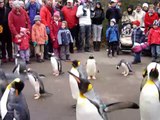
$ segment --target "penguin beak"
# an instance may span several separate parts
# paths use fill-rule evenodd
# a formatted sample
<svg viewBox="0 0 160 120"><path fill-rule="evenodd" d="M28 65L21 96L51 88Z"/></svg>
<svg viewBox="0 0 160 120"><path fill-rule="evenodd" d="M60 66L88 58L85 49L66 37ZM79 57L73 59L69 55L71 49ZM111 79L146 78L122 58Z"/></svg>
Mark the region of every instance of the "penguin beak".
<svg viewBox="0 0 160 120"><path fill-rule="evenodd" d="M81 83L80 80L81 79L69 71L67 72L74 77L78 83Z"/></svg>
<svg viewBox="0 0 160 120"><path fill-rule="evenodd" d="M146 67L143 71L142 75L144 79L146 77L148 72Z"/></svg>
<svg viewBox="0 0 160 120"><path fill-rule="evenodd" d="M16 96L20 95L19 94L17 88L15 91Z"/></svg>

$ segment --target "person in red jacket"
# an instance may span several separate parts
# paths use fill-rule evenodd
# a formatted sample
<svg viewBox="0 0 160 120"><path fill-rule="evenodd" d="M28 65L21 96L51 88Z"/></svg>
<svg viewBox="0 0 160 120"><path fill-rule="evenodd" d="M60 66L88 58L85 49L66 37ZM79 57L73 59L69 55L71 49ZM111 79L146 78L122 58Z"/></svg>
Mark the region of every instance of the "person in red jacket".
<svg viewBox="0 0 160 120"><path fill-rule="evenodd" d="M59 21L60 19L60 14L57 10L54 14L53 18L51 22L50 31L50 35L52 42L53 47L53 51L58 58L60 54L60 52L58 43L57 34L58 36L58 32L61 27L61 22Z"/></svg>
<svg viewBox="0 0 160 120"><path fill-rule="evenodd" d="M45 0L44 3L45 3L40 10L40 12L41 22L45 25L47 34L48 36L48 44L44 46L44 59L49 59L48 52L53 52L53 49L51 41L49 36L50 32L50 27L52 16L53 10L52 6L53 2L53 0Z"/></svg>
<svg viewBox="0 0 160 120"><path fill-rule="evenodd" d="M150 27L152 27L154 20L157 20L159 18L157 13L156 13L154 9L154 5L150 5L149 8L148 12L145 14L144 22L145 24L145 33L147 33Z"/></svg>
<svg viewBox="0 0 160 120"><path fill-rule="evenodd" d="M19 48L19 52L21 57L26 63L26 64L30 64L30 52L29 48L30 44L29 46L30 36L30 31L27 29L22 27L21 26L20 31L19 37L15 37L15 40L14 40L16 44L17 44Z"/></svg>
<svg viewBox="0 0 160 120"><path fill-rule="evenodd" d="M73 6L73 0L67 0L67 5L62 8L62 10L61 10L64 16L64 18L67 22L68 23L68 27L70 31L73 38L74 40L75 38L75 42L77 49L78 47L78 30L79 32L78 27L79 29L78 24L78 18L76 16L77 8L78 8L77 6ZM73 44L74 43L70 43L70 53L74 53Z"/></svg>
<svg viewBox="0 0 160 120"><path fill-rule="evenodd" d="M153 28L150 29L148 37L148 44L149 44L151 48L152 58L152 62L160 62L160 34L159 21L157 20L155 20L153 24Z"/></svg>
<svg viewBox="0 0 160 120"><path fill-rule="evenodd" d="M18 52L18 47L14 40L16 39L14 38L19 38L20 36L20 28L23 27L28 29L31 30L30 20L26 11L20 7L20 5L19 1L14 1L13 3L13 7L10 13L9 14L8 19L8 23L11 33L13 42L14 42L15 51L14 51L16 55Z"/></svg>

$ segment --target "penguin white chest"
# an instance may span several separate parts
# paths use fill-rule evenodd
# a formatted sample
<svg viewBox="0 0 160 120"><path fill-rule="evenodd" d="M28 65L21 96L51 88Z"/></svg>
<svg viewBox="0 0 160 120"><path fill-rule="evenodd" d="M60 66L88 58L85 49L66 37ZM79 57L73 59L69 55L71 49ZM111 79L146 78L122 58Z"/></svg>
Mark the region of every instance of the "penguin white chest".
<svg viewBox="0 0 160 120"><path fill-rule="evenodd" d="M140 95L140 108L141 120L160 120L160 116L159 112L160 110L160 106L159 95L158 90L154 83L151 81L147 81L147 82L143 88Z"/></svg>
<svg viewBox="0 0 160 120"><path fill-rule="evenodd" d="M51 57L51 63L53 71L58 71L58 64L57 60L53 57Z"/></svg>
<svg viewBox="0 0 160 120"><path fill-rule="evenodd" d="M76 111L76 120L103 120L103 119L100 115L97 108L96 109L95 105L92 104L88 99L81 97L79 97L77 102Z"/></svg>
<svg viewBox="0 0 160 120"><path fill-rule="evenodd" d="M96 67L96 62L93 58L93 60L88 59L87 62L86 67L86 71L89 77L90 76L95 76L97 70Z"/></svg>
<svg viewBox="0 0 160 120"><path fill-rule="evenodd" d="M71 75L69 75L69 82L71 90L71 92L73 99L76 99L77 101L79 94L79 88L77 82L73 76ZM77 69L73 68L72 68L70 72L79 77L79 73L78 73Z"/></svg>

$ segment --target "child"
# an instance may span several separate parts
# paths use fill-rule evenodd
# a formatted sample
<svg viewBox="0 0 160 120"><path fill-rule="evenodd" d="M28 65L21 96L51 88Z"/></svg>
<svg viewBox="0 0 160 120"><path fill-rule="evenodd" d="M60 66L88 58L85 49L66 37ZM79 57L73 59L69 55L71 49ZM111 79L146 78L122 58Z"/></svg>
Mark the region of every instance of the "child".
<svg viewBox="0 0 160 120"><path fill-rule="evenodd" d="M132 32L131 39L134 47L135 44L140 44L142 41L144 37L143 34L143 32L139 26L140 26L140 22L137 20L132 22L133 30ZM141 50L139 51L133 51L134 53L134 59L132 63L133 64L141 63L141 57L140 53L141 55Z"/></svg>
<svg viewBox="0 0 160 120"><path fill-rule="evenodd" d="M60 53L59 48L57 36L58 32L61 27L61 22L59 21L60 19L60 13L57 11L56 11L53 16L53 18L51 22L50 29L50 35L53 46L53 50L55 55L59 58L59 53L60 55L59 51Z"/></svg>
<svg viewBox="0 0 160 120"><path fill-rule="evenodd" d="M115 49L117 53L118 56L118 49L119 41L119 37L118 26L116 24L116 20L115 19L111 19L109 28L107 29L106 33L106 37L109 49L108 52L108 56L109 58L111 52L112 50L112 55L114 58Z"/></svg>
<svg viewBox="0 0 160 120"><path fill-rule="evenodd" d="M18 38L14 38L16 39L14 40L17 45L18 45L18 49L21 57L26 63L26 64L30 64L30 52L29 48L30 34L29 30L26 28L21 27L20 29L20 33Z"/></svg>
<svg viewBox="0 0 160 120"><path fill-rule="evenodd" d="M32 28L32 41L35 48L35 50L37 62L44 62L44 44L46 44L47 46L48 42L48 37L46 32L46 28L44 24L41 23L41 17L38 15L36 15L34 19L35 23Z"/></svg>
<svg viewBox="0 0 160 120"><path fill-rule="evenodd" d="M68 28L67 27L67 22L66 21L62 21L62 24L60 30L58 32L58 41L60 48L60 59L63 60L70 60L69 49L69 44L72 43L73 43L73 39L71 34Z"/></svg>
<svg viewBox="0 0 160 120"><path fill-rule="evenodd" d="M159 48L160 42L160 28L158 27L159 25L159 21L157 20L156 19L153 23L153 28L151 28L148 36L148 44L149 44L151 48L152 58L152 62L160 62L160 46Z"/></svg>

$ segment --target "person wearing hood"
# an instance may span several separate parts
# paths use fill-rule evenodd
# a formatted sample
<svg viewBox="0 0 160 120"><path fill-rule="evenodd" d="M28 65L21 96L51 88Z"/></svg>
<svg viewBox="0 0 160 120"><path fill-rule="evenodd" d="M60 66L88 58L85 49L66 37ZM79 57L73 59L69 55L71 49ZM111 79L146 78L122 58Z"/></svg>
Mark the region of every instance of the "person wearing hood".
<svg viewBox="0 0 160 120"><path fill-rule="evenodd" d="M2 61L3 63L7 62L6 55L6 51L8 54L9 61L13 61L12 54L12 40L11 35L8 24L8 15L10 11L11 10L4 5L4 0L0 0L0 40L2 44L1 50L2 52Z"/></svg>
<svg viewBox="0 0 160 120"><path fill-rule="evenodd" d="M8 22L12 37L12 39L14 43L15 51L14 51L15 53L13 54L17 54L19 50L18 46L15 42L15 40L14 42L15 38L19 38L20 36L20 28L23 27L28 29L31 30L30 20L28 15L26 11L22 8L21 8L20 4L18 0L17 0L13 2L13 7L10 13L9 14L8 18Z"/></svg>
<svg viewBox="0 0 160 120"><path fill-rule="evenodd" d="M134 20L138 20L140 23L140 27L144 27L144 17L146 13L142 10L142 8L141 4L138 4L136 8L133 12L134 12Z"/></svg>
<svg viewBox="0 0 160 120"><path fill-rule="evenodd" d="M102 6L100 2L97 2L96 4L95 11L94 9L95 14L93 18L92 17L93 31L93 46L95 51L100 51L101 36L102 28L102 26L103 28L102 23L104 19L104 9L103 11Z"/></svg>
<svg viewBox="0 0 160 120"><path fill-rule="evenodd" d="M145 33L147 33L150 27L152 27L154 20L158 20L159 19L158 15L155 11L154 9L154 5L150 5L149 8L149 9L144 18L145 28Z"/></svg>
<svg viewBox="0 0 160 120"><path fill-rule="evenodd" d="M149 7L148 3L143 3L142 8L144 12L148 12L148 7Z"/></svg>

